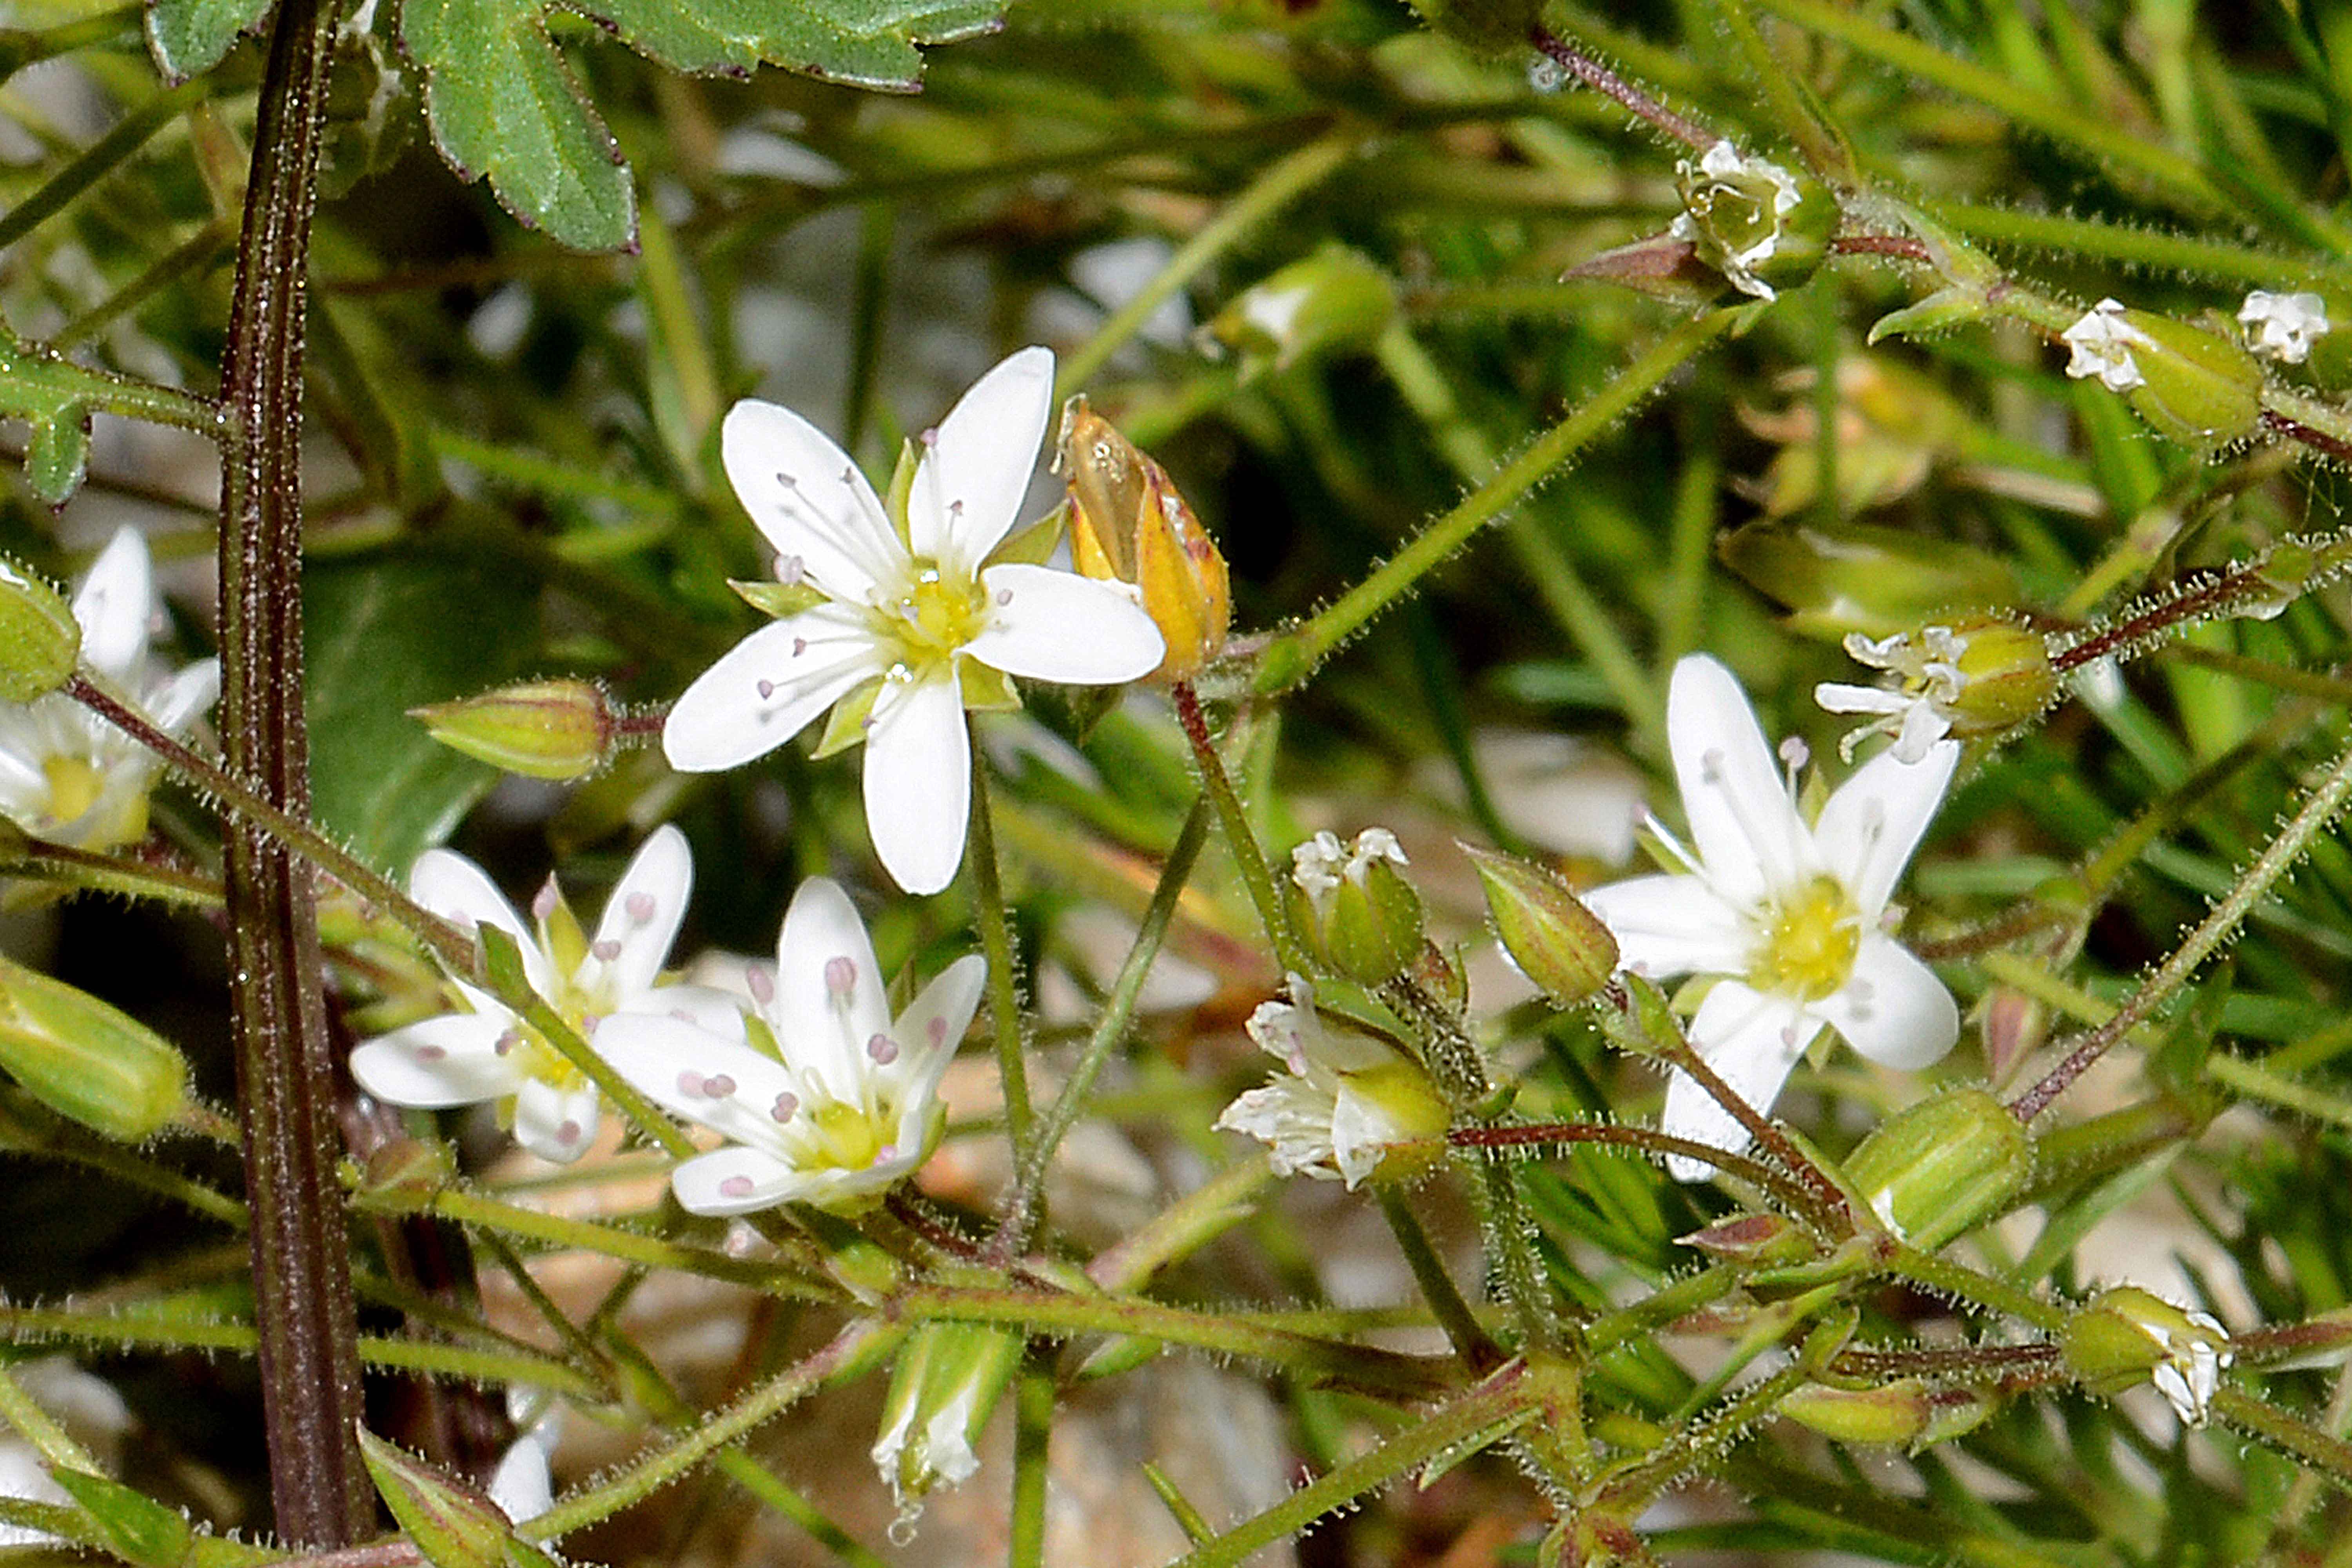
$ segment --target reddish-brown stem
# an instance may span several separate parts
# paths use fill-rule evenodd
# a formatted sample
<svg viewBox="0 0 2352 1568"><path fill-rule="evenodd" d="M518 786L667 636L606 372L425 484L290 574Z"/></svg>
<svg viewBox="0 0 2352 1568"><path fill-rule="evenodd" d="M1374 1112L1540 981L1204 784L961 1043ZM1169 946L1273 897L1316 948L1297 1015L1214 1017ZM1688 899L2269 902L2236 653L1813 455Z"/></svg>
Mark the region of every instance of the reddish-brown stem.
<svg viewBox="0 0 2352 1568"><path fill-rule="evenodd" d="M2221 574L2197 587L2106 626L2050 655L2051 668L2063 674L2136 645L2156 632L2221 611L2234 602L2265 589L2259 565Z"/></svg>
<svg viewBox="0 0 2352 1568"><path fill-rule="evenodd" d="M363 1412L347 1231L335 1170L340 1149L311 871L285 843L247 818L231 817L225 837L232 1016L249 1210L260 1374L277 1531L289 1542L332 1551L374 1533L374 1502L356 1436ZM301 633L301 441L309 250L336 8L319 0L281 0L274 21L259 94L222 374L221 640L226 772L252 783L267 804L302 822L310 809Z"/></svg>
<svg viewBox="0 0 2352 1568"><path fill-rule="evenodd" d="M2352 446L2334 437L2306 426L2284 415L2265 408L2259 416L2263 426L2275 434L2298 442L2341 462L2352 463Z"/></svg>
<svg viewBox="0 0 2352 1568"><path fill-rule="evenodd" d="M1704 151L1722 139L1662 104L1595 59L1538 25L1529 30L1529 42L1540 52L1589 88L1604 94L1654 128L1694 150Z"/></svg>
<svg viewBox="0 0 2352 1568"><path fill-rule="evenodd" d="M1885 257L1927 265L1933 265L1933 255L1922 241L1907 236L1870 233L1838 235L1830 240L1829 247L1832 254L1868 255Z"/></svg>

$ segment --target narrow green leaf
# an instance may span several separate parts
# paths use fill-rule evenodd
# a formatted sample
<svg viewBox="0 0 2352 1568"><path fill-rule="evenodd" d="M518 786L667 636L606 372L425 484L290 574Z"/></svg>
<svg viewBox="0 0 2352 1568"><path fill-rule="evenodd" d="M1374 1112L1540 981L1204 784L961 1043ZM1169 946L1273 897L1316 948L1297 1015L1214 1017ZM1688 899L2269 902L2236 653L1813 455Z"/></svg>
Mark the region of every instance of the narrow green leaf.
<svg viewBox="0 0 2352 1568"><path fill-rule="evenodd" d="M269 8L269 0L147 0L146 28L150 48L162 73L173 83L205 72L217 65L240 36L257 29Z"/></svg>
<svg viewBox="0 0 2352 1568"><path fill-rule="evenodd" d="M60 1467L51 1472L57 1482L97 1522L107 1550L139 1568L179 1568L188 1556L194 1533L184 1515L116 1480Z"/></svg>
<svg viewBox="0 0 2352 1568"><path fill-rule="evenodd" d="M362 1429L359 1437L366 1468L394 1519L432 1568L507 1568L512 1531L506 1519L487 1497L404 1450Z"/></svg>

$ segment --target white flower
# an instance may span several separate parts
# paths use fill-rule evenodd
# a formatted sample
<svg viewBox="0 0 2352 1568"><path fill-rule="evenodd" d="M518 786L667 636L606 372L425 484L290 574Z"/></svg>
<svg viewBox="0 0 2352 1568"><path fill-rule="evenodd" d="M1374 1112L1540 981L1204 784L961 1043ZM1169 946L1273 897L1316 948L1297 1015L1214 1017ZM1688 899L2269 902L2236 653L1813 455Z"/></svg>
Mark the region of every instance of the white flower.
<svg viewBox="0 0 2352 1568"><path fill-rule="evenodd" d="M1701 655L1679 661L1671 682L1667 721L1670 752L1696 854L1667 839L1687 870L1607 884L1582 896L1617 937L1625 966L1646 976L1721 975L1701 1002L1689 1031L1702 1058L1752 1106L1768 1110L1794 1064L1823 1026L1832 1028L1866 1057L1888 1066L1917 1069L1943 1057L1958 1037L1957 1007L1932 972L1881 930L1890 894L1947 788L1959 752L1957 742L1936 742L1916 764L1885 752L1866 763L1828 799L1813 825L1801 818L1742 690L1724 666ZM1678 1073L1667 1088L1664 1129L1737 1152L1748 1146L1748 1133L1694 1081ZM1704 1162L1679 1158L1671 1168L1684 1181L1709 1173Z"/></svg>
<svg viewBox="0 0 2352 1568"><path fill-rule="evenodd" d="M1446 1107L1423 1069L1394 1048L1370 1037L1327 1026L1316 1010L1310 984L1296 973L1289 978L1289 1002L1268 1001L1257 1006L1245 1026L1252 1039L1284 1064L1287 1071L1235 1099L1214 1125L1246 1134L1268 1145L1270 1163L1277 1174L1342 1180L1350 1190L1374 1171L1391 1147L1429 1142L1443 1136L1448 1124Z"/></svg>
<svg viewBox="0 0 2352 1568"><path fill-rule="evenodd" d="M683 917L693 875L685 836L666 825L646 840L612 890L593 938L583 933L551 879L532 906L538 930L532 932L479 867L461 855L440 848L420 857L410 875L410 893L424 907L464 926L496 926L515 938L530 985L587 1039L614 1016L639 1010L676 1011L722 1030L736 1015L731 999L699 987L658 984L660 973ZM424 1019L360 1046L352 1056L352 1074L365 1091L394 1105L435 1109L496 1100L519 1143L544 1159L568 1163L587 1151L599 1127L602 1099L592 1082L564 1056L493 995L453 978L449 988L467 1009Z"/></svg>
<svg viewBox="0 0 2352 1568"><path fill-rule="evenodd" d="M2305 363L2315 341L2332 331L2323 297L2310 292L2280 293L2250 290L2236 319L2248 330L2248 345L2254 353L2295 365Z"/></svg>
<svg viewBox="0 0 2352 1568"><path fill-rule="evenodd" d="M598 1051L634 1085L669 1110L721 1132L732 1145L686 1161L672 1174L680 1205L698 1215L736 1215L795 1201L845 1213L865 1207L918 1168L935 1146L945 1121L936 1089L980 1003L986 961L970 954L942 971L894 1023L888 1015L885 984L863 923L845 892L831 879L813 878L800 885L782 925L774 973L754 967L746 974L755 1002L747 1044L671 1017L645 1014L607 1020L598 1037Z"/></svg>
<svg viewBox="0 0 2352 1568"><path fill-rule="evenodd" d="M146 831L148 796L161 761L128 735L61 692L22 705L0 705L0 812L32 835L86 849L101 850L141 838ZM81 582L71 606L82 632L81 658L161 730L177 737L211 708L220 693L218 660L205 659L171 673L155 667L149 658L150 637L159 613L149 552L142 535L128 526L118 531Z"/></svg>
<svg viewBox="0 0 2352 1568"><path fill-rule="evenodd" d="M1320 831L1294 847L1292 879L1307 894L1318 917L1328 916L1331 900L1345 881L1362 889L1373 865L1382 859L1402 868L1410 864L1393 832L1378 826L1365 828L1347 846L1331 831Z"/></svg>
<svg viewBox="0 0 2352 1568"><path fill-rule="evenodd" d="M1737 289L1767 302L1778 298L1775 287L1757 274L1778 252L1782 236L1780 222L1804 199L1801 188L1791 172L1768 160L1743 154L1732 142L1723 139L1708 148L1695 169L1687 161L1677 162L1677 172L1686 188L1706 191L1727 186L1743 194L1770 192L1771 222L1759 224L1763 236L1736 251L1725 247L1720 252L1719 268ZM1687 210L1675 216L1668 229L1673 237L1706 247L1712 237L1696 214Z"/></svg>
<svg viewBox="0 0 2352 1568"><path fill-rule="evenodd" d="M775 405L745 400L730 410L722 432L723 462L739 498L776 552L779 579L821 592L824 601L752 633L697 679L675 704L664 731L664 749L674 767L709 772L740 765L783 743L836 702L852 702L865 740L864 795L870 836L883 866L905 890L926 895L944 889L961 862L969 808L970 742L964 711L967 681L993 700L989 673L1066 683L1112 685L1150 675L1164 656L1153 621L1122 589L1042 565L987 563L1013 527L1044 438L1053 384L1053 355L1033 347L1004 360L965 394L927 442L898 526L847 456L804 418Z"/></svg>
<svg viewBox="0 0 2352 1568"><path fill-rule="evenodd" d="M2098 378L2110 392L2124 393L2145 384L2145 379L2132 354L2133 348L2155 347L2153 339L2124 320L2126 308L2111 296L2101 300L2060 335L2072 353L2064 372L2071 379Z"/></svg>
<svg viewBox="0 0 2352 1568"><path fill-rule="evenodd" d="M1859 663L1897 674L1904 680L1901 690L1822 681L1813 691L1820 707L1832 713L1879 715L1881 721L1849 733L1841 743L1842 753L1851 760L1853 744L1864 735L1880 731L1895 735L1894 755L1906 763L1917 763L1953 729L1957 705L1967 683L1958 662L1965 649L1948 627L1927 626L1916 647L1909 637L1899 633L1875 641L1860 633L1848 634L1844 649Z"/></svg>
<svg viewBox="0 0 2352 1568"><path fill-rule="evenodd" d="M2194 1310L2185 1312L2186 1323L2194 1332L2173 1333L2154 1321L2142 1321L2139 1325L2161 1352L2161 1358L2150 1373L2152 1385L2166 1398L2184 1426L2200 1429L2208 1421L2211 1401L2219 1387L2221 1372L2234 1363L2228 1329L2210 1313Z"/></svg>
<svg viewBox="0 0 2352 1568"><path fill-rule="evenodd" d="M519 1434L498 1465L486 1488L488 1499L516 1525L545 1512L553 1503L551 1460L558 1443L563 1411L560 1405L542 1392L517 1386L509 1387L507 1407Z"/></svg>

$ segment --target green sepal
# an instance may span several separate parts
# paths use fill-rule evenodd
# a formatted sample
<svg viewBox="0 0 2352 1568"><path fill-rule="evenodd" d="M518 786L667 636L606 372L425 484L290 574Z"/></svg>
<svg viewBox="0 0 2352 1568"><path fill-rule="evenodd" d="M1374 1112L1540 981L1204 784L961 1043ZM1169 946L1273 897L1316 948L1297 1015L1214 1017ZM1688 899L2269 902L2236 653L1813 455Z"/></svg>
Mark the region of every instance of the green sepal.
<svg viewBox="0 0 2352 1568"><path fill-rule="evenodd" d="M908 514L914 477L920 466L923 448L919 441L908 437L903 443L884 499L886 511L901 544L911 552L911 531Z"/></svg>
<svg viewBox="0 0 2352 1568"><path fill-rule="evenodd" d="M23 704L61 688L76 669L81 645L81 628L65 597L39 574L0 557L0 700Z"/></svg>
<svg viewBox="0 0 2352 1568"><path fill-rule="evenodd" d="M1416 1489L1425 1492L1456 1467L1489 1448L1542 1413L1539 1405L1532 1403L1510 1409L1492 1422L1441 1448L1422 1465L1415 1477Z"/></svg>
<svg viewBox="0 0 2352 1568"><path fill-rule="evenodd" d="M728 579L730 588L747 603L770 616L781 619L796 615L829 602L829 596L813 584Z"/></svg>
<svg viewBox="0 0 2352 1568"><path fill-rule="evenodd" d="M1022 700L1009 675L971 658L959 660L959 684L964 706L970 711L978 712L1018 710L1023 705Z"/></svg>
<svg viewBox="0 0 2352 1568"><path fill-rule="evenodd" d="M986 564L1048 564L1064 534L1071 511L1071 503L1066 499L1039 521L1009 535L991 554Z"/></svg>
<svg viewBox="0 0 2352 1568"><path fill-rule="evenodd" d="M887 677L877 675L865 681L837 700L831 711L824 729L812 754L813 759L824 759L864 742L868 720Z"/></svg>
<svg viewBox="0 0 2352 1568"><path fill-rule="evenodd" d="M98 1527L105 1550L137 1568L179 1568L188 1557L194 1532L185 1516L121 1482L60 1466L51 1470L54 1480L78 1503Z"/></svg>
<svg viewBox="0 0 2352 1568"><path fill-rule="evenodd" d="M511 1527L501 1511L480 1491L362 1428L359 1434L363 1463L395 1521L433 1568L508 1568Z"/></svg>
<svg viewBox="0 0 2352 1568"><path fill-rule="evenodd" d="M754 1049L781 1064L787 1060L772 1028L764 1016L756 1011L746 1010L742 1016L748 1044Z"/></svg>

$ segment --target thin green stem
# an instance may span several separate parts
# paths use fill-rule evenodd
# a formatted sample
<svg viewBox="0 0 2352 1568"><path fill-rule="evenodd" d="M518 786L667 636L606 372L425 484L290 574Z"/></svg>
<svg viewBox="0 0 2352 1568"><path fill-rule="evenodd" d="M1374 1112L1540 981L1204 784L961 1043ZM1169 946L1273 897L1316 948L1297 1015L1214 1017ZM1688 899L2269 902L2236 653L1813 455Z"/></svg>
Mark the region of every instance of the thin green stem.
<svg viewBox="0 0 2352 1568"><path fill-rule="evenodd" d="M1009 1535L1006 1552L1007 1568L1042 1568L1045 1559L1049 1447L1056 1390L1049 1361L1034 1347L1016 1377L1014 1446Z"/></svg>
<svg viewBox="0 0 2352 1568"><path fill-rule="evenodd" d="M1034 1115L1026 1072L1024 1035L1021 1006L1019 958L1004 894L992 814L989 774L982 753L975 746L971 758L972 779L967 860L971 868L974 912L987 962L992 1032L1008 1135L1015 1171L1027 1169L1034 1142Z"/></svg>
<svg viewBox="0 0 2352 1568"><path fill-rule="evenodd" d="M2352 1131L2352 1104L2340 1097L2281 1076L2253 1061L2216 1050L2205 1058L2202 1074L2242 1098L2256 1100Z"/></svg>
<svg viewBox="0 0 2352 1568"><path fill-rule="evenodd" d="M2352 1493L2352 1445L2240 1389L2224 1387L2216 1391L2211 1401L2211 1410L2231 1426L2311 1468L2344 1492Z"/></svg>
<svg viewBox="0 0 2352 1568"><path fill-rule="evenodd" d="M1360 143L1361 133L1353 130L1328 134L1289 153L1265 170L1213 219L1185 242L1150 282L1124 302L1089 340L1061 361L1054 394L1057 402L1084 387L1118 348L1128 342L1173 294L1245 235L1336 172Z"/></svg>
<svg viewBox="0 0 2352 1568"><path fill-rule="evenodd" d="M2000 1280L1937 1255L1896 1242L1884 1258L1883 1271L1953 1300L1969 1302L1987 1310L2004 1313L2051 1334L2062 1331L2069 1317L2064 1308L2029 1294Z"/></svg>
<svg viewBox="0 0 2352 1568"><path fill-rule="evenodd" d="M1275 638L1261 655L1253 687L1262 695L1282 691L1306 679L1320 662L1483 528L1508 515L1526 495L1640 404L1672 374L1726 331L1741 314L1738 310L1711 310L1684 321L1611 380L1601 390L1519 453L1455 508L1440 518L1346 595L1304 625Z"/></svg>
<svg viewBox="0 0 2352 1568"><path fill-rule="evenodd" d="M1278 963L1286 973L1310 973L1314 967L1291 923L1286 900L1249 822L1248 812L1226 770L1194 687L1181 680L1171 688L1176 711L1192 747L1206 797L1214 804L1232 855Z"/></svg>
<svg viewBox="0 0 2352 1568"><path fill-rule="evenodd" d="M96 336L115 321L132 312L165 288L185 277L208 271L230 248L230 239L218 222L204 225L192 237L145 268L141 274L93 308L70 321L47 341L52 349L62 351Z"/></svg>
<svg viewBox="0 0 2352 1568"><path fill-rule="evenodd" d="M5 1366L0 1366L0 1416L51 1466L92 1474L105 1473L90 1454L30 1397Z"/></svg>
<svg viewBox="0 0 2352 1568"><path fill-rule="evenodd" d="M1193 805L1162 866L1160 879L1130 949L1105 999L1085 1047L1060 1091L1034 1131L990 1253L1000 1263L1026 1245L1031 1217L1056 1147L1076 1121L1099 1071L1128 1033L1144 984L1163 944L1178 904L1206 837L1210 809L1206 795Z"/></svg>
<svg viewBox="0 0 2352 1568"><path fill-rule="evenodd" d="M2010 1105L2019 1121L2030 1123L2111 1047L2156 1011L2231 934L2352 797L2352 748L2338 755L2294 816L2186 939L2103 1024L2087 1033L2046 1077Z"/></svg>
<svg viewBox="0 0 2352 1568"><path fill-rule="evenodd" d="M157 93L126 115L30 195L0 216L0 249L13 245L95 186L131 157L168 121L209 96L214 84L206 78L198 78Z"/></svg>
<svg viewBox="0 0 2352 1568"><path fill-rule="evenodd" d="M1420 1290L1465 1369L1472 1376L1483 1376L1499 1367L1507 1356L1478 1321L1403 1194L1384 1184L1374 1190L1378 1202Z"/></svg>

